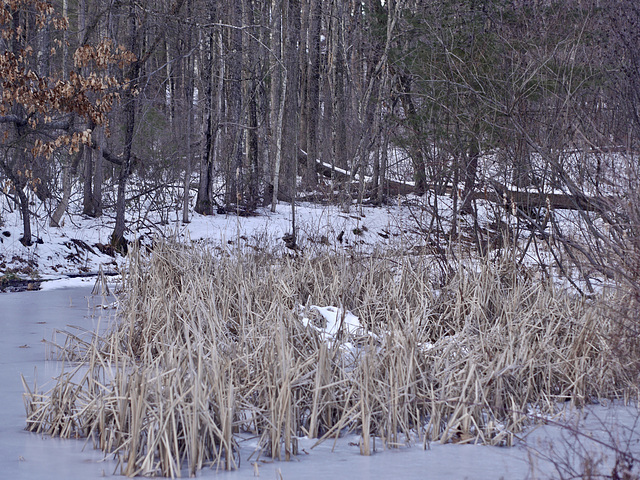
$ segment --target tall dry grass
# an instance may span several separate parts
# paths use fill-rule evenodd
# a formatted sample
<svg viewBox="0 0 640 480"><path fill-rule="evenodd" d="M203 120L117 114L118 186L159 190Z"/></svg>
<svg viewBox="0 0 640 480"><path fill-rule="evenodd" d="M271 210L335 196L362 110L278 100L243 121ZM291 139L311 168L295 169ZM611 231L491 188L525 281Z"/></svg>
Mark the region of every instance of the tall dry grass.
<svg viewBox="0 0 640 480"><path fill-rule="evenodd" d="M26 386L27 429L67 437L91 437L98 448L118 455L124 475L190 475L207 465L236 469L239 463L236 433L252 432L260 438L260 454L286 460L297 453L297 436L307 435L322 441L353 431L359 433L361 453L371 454L375 437L386 447L433 441L509 445L530 419L528 412L553 413L561 401L586 402L593 398L619 396L627 390L629 378L623 364L613 361L609 340L615 327L595 302L576 299L529 278L526 272L507 259L470 266L459 265L458 271L444 280L431 257L378 254L354 257L338 254L290 257L260 253L214 254L203 247L183 246L171 241L158 244L148 256L134 250L123 283L122 307L117 319L105 333L69 337L59 350L74 367L59 377L52 389L44 393ZM322 318L311 305L340 307L357 315L364 327L358 331L343 329L328 343L322 333Z"/></svg>

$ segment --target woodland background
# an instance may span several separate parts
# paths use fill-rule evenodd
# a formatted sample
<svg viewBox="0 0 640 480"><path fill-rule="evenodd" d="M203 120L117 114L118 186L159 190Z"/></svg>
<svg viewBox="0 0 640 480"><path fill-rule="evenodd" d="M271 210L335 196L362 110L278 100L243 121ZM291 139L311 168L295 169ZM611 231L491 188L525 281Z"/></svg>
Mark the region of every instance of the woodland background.
<svg viewBox="0 0 640 480"><path fill-rule="evenodd" d="M622 242L636 223L637 151L640 127L640 5L633 0L488 1L464 0L272 0L268 1L162 0L55 0L3 0L0 12L1 44L0 176L4 193L23 213L25 246L31 243L29 202L33 195L48 202L52 226L58 224L68 208L71 189L82 188L82 213L96 218L107 212L115 218L112 241L117 247L125 242L127 202L143 196L161 209L180 209L186 223L194 211L205 216L223 212L251 215L261 206L294 199L339 202L347 206L356 200L380 205L399 193L425 195L436 226L439 222L439 194L453 195L453 216L476 213L474 200L516 189L527 193L514 202L535 225L543 220L530 207L549 206L549 192L564 192L560 207L597 212L617 234L612 242ZM181 198L165 193L179 189Z"/></svg>

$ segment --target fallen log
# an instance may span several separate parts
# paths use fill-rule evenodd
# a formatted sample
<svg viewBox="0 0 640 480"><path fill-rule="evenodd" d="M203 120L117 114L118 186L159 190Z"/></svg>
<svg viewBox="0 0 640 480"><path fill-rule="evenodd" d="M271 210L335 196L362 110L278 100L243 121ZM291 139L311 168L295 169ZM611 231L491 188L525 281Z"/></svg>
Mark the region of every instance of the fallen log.
<svg viewBox="0 0 640 480"><path fill-rule="evenodd" d="M316 172L327 178L334 178L342 180L351 180L351 172L338 167L335 167L329 164L316 160ZM389 195L406 195L415 193L415 185L411 182L403 182L386 178L384 179ZM369 180L367 183L371 181L365 177L365 180Z"/></svg>
<svg viewBox="0 0 640 480"><path fill-rule="evenodd" d="M602 211L606 210L610 199L591 197L584 195L573 195L561 193L549 193L530 191L516 190L508 188L501 184L495 181L491 181L492 190L478 191L473 194L473 199L483 199L495 202L514 204L519 207L533 208L548 207L552 209L580 210L587 211Z"/></svg>
<svg viewBox="0 0 640 480"><path fill-rule="evenodd" d="M510 205L514 204L518 207L529 209L533 208L548 207L552 209L579 210L588 211L606 211L611 202L612 198L599 198L582 195L575 195L560 193L547 193L512 189L492 180L489 182L490 188L478 189L471 193L471 200L484 200L496 203L506 203ZM316 171L327 178L336 178L342 180L351 180L351 173L347 170L316 160ZM406 195L415 193L415 185L411 182L405 182L389 179L384 180L390 195ZM302 151L300 160L306 162L306 154ZM447 195L452 193L452 187L448 186L446 190ZM428 189L435 190L435 185L428 185Z"/></svg>

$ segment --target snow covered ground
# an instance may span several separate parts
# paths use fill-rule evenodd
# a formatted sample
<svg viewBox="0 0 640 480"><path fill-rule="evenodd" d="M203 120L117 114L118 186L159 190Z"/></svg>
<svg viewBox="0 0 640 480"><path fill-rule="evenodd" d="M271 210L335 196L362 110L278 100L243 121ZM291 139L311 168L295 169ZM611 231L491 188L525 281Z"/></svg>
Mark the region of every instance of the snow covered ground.
<svg viewBox="0 0 640 480"><path fill-rule="evenodd" d="M32 228L34 244L26 248L20 241L23 229L19 211L0 195L0 282L7 273L26 280L38 281L97 274L101 269L106 273L118 273L125 260L120 254L107 255L115 220L107 213L98 219L79 214L79 198L72 202L59 227L49 227L49 212L54 208L33 198ZM434 199L408 195L396 197L394 204L380 207L353 205L347 214L338 205L322 205L304 202L297 204L295 220L299 247L305 251L320 249L331 252L370 252L377 248L396 248L406 252L425 247L427 252L437 250L429 236L429 228L441 227L446 233L451 227L453 199L448 195L438 196L437 203L442 225L432 225L431 210ZM139 240L143 244L150 245L156 237L177 236L184 239L206 244L215 249L237 250L249 249L287 252L283 236L291 233L292 213L290 204L280 203L274 214L267 208L258 208L256 216L242 217L231 214L204 216L191 212L189 223L183 224L181 212L154 212L148 204L142 201L128 209L125 236L129 241ZM477 226L470 215L458 215L457 220L464 248L473 249L476 242L499 243L504 232L497 231L507 213L502 206L479 200ZM554 257L544 248L532 248L527 241L530 231L521 225L517 240L529 246L523 264L541 266L546 269L554 265ZM573 238L581 228L577 212L558 210L554 214L566 237ZM478 226L484 229L479 240L473 233Z"/></svg>
<svg viewBox="0 0 640 480"><path fill-rule="evenodd" d="M113 228L113 220L107 217L95 219L80 215L65 215L64 226L57 228L49 227L45 211L32 220L32 231L37 240L32 246L24 247L19 240L22 235L22 222L16 210L8 214L5 208L0 227L0 276L9 269L23 278L47 280L76 275L96 274L101 268L105 272L117 272L124 259L121 255L110 256L101 252L101 246L108 245ZM409 208L405 206L371 207L353 207L350 213L344 213L337 207L303 204L296 209L296 221L300 247L305 248L321 247L345 250L361 250L385 245L402 244L408 247L421 241L411 225ZM234 215L220 215L206 216L192 214L190 223L184 224L174 217L165 226L148 218L144 221L136 220L134 213L128 215L128 231L125 236L130 240L140 239L149 245L155 236L177 235L182 238L205 243L218 248L258 248L279 246L284 249L283 235L291 232L291 206L281 203L274 214L268 209L260 209L257 216L241 217Z"/></svg>
<svg viewBox="0 0 640 480"><path fill-rule="evenodd" d="M631 452L637 460L640 456L640 430L636 409L618 406L590 406L579 422L575 413L567 413L576 420L558 418L557 423L534 429L526 437L526 441L512 448L432 443L425 450L420 442L393 450L378 450L370 457L360 456L357 437L347 435L336 442L328 441L312 448L316 440L299 438L299 455L289 462L262 459L255 462L256 438L243 436L239 440L242 462L239 470L230 472L205 469L198 474L198 478L245 479L258 477L269 479L321 479L328 478L383 479L387 478L480 479L561 478L555 466L568 465L580 470L586 458L603 473L610 474L615 461L614 451L606 447L616 443L621 450ZM21 373L31 387L37 378L38 385L43 385L61 370L60 361L46 360L48 348L42 340L51 340L56 329L66 329L69 324L92 330L106 325L113 310L94 307L112 302L113 298L90 295L95 281L86 278L48 282L42 291L0 294L0 380L0 476L4 479L87 479L108 477L118 473L117 461L111 458L104 459L102 454L83 440L61 440L26 432ZM560 423L578 427L581 434L575 437L571 428L560 428ZM563 470L563 476L569 477L568 470Z"/></svg>

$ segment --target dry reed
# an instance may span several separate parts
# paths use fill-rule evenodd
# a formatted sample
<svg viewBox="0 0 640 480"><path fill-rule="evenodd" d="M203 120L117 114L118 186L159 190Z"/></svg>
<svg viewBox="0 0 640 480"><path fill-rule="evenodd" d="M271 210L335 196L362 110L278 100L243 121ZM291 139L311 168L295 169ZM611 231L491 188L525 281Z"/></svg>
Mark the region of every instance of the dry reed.
<svg viewBox="0 0 640 480"><path fill-rule="evenodd" d="M98 448L118 456L124 475L192 475L207 465L234 469L240 464L235 434L250 431L261 438L259 454L286 460L297 453L297 436L307 435L322 441L352 431L361 434L361 453L371 454L375 437L386 448L414 442L478 442L508 446L530 419L528 412L553 413L561 401L586 402L593 398L622 395L626 387L623 365L613 361L608 339L615 326L596 305L556 292L552 286L534 282L507 260L486 261L474 269L462 266L444 282L430 257L376 254L354 257L339 254L290 257L265 254L213 254L203 247L186 246L170 241L158 243L148 257L134 250L123 284L122 308L112 326L103 333L69 336L59 349L74 368L58 377L53 388L44 393L26 386L27 429L65 437L90 437ZM364 328L356 332L344 328L328 343L323 335L321 320L311 305L337 306L358 316Z"/></svg>

